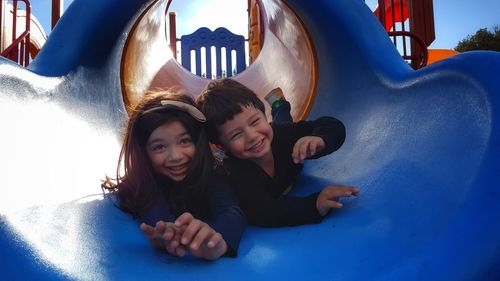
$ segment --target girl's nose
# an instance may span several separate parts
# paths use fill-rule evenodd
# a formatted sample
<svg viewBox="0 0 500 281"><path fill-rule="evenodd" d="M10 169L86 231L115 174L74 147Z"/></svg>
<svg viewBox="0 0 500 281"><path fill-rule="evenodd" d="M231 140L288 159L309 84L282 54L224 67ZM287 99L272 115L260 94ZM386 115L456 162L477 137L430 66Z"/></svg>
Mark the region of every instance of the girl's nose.
<svg viewBox="0 0 500 281"><path fill-rule="evenodd" d="M171 147L168 152L167 159L169 161L174 161L174 162L179 160L182 159L182 153L175 147Z"/></svg>

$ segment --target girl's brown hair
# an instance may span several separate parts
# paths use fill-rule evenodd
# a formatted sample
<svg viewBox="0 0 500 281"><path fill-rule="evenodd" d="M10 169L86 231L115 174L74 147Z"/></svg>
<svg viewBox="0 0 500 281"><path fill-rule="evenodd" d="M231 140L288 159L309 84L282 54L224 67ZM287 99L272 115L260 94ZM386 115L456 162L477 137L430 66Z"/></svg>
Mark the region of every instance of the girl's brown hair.
<svg viewBox="0 0 500 281"><path fill-rule="evenodd" d="M187 211L196 214L203 211L205 205L203 200L205 191L212 178L214 166L214 160L203 125L186 112L162 106L161 101L166 100L180 101L193 106L196 105L191 97L174 90L166 91L150 91L143 98L131 111L124 134L124 138L117 165L116 178L107 177L103 184L103 188L118 192L119 206L126 211L136 215L151 204L159 196L165 196L174 214L178 215ZM160 126L171 121L179 121L185 128L195 144L195 155L190 164L188 174L182 182L175 182L166 177L155 172L146 153L146 142L153 131Z"/></svg>

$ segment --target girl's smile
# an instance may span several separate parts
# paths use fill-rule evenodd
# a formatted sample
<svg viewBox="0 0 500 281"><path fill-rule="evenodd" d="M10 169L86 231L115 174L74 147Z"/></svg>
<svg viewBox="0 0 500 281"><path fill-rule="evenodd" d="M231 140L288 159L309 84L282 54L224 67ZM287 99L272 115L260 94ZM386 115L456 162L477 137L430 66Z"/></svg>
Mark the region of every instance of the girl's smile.
<svg viewBox="0 0 500 281"><path fill-rule="evenodd" d="M175 120L161 125L152 132L146 144L146 150L154 170L158 173L166 176L177 182L182 180L187 176L191 161L195 154L195 146L191 137L183 125L179 121Z"/></svg>

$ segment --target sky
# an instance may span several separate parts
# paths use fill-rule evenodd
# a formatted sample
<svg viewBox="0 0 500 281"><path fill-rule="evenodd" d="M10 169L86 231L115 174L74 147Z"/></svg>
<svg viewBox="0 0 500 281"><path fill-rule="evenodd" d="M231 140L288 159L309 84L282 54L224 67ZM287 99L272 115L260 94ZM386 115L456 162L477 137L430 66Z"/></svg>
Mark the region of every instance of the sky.
<svg viewBox="0 0 500 281"><path fill-rule="evenodd" d="M434 0L434 14L436 38L429 48L438 49L453 49L462 40L470 35L474 35L479 28L491 28L496 25L500 26L500 0ZM172 0L170 11L176 11L177 27L177 37L194 32L199 27L206 26L213 30L217 27L224 26L234 33L243 35L247 39L247 0ZM31 0L32 11L43 26L48 35L50 31L51 13L50 9L52 0ZM365 3L373 10L376 5L377 0L366 0ZM64 0L65 9L69 6L73 0Z"/></svg>

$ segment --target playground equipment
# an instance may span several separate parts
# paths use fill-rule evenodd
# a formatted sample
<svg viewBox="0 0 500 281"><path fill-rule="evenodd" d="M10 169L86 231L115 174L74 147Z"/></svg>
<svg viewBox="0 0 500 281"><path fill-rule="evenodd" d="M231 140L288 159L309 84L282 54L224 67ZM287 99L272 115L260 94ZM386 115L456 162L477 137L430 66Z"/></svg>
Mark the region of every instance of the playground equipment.
<svg viewBox="0 0 500 281"><path fill-rule="evenodd" d="M205 27L197 29L194 33L187 35L183 35L180 40L181 44L181 62L184 67L191 71L191 51L194 51L195 69L196 75L201 76L212 79L212 48L215 55L214 63L215 69L214 77L223 77L223 61L225 62L224 67L224 77L232 77L234 69L234 74L242 72L246 68L245 57L245 39L243 36L234 34L225 28L220 27L213 31ZM204 51L204 60L202 65L202 51ZM204 66L204 70L202 74L202 66ZM233 61L235 66L233 69Z"/></svg>
<svg viewBox="0 0 500 281"><path fill-rule="evenodd" d="M45 32L42 26L38 21L35 16L31 15L31 9L29 1L25 0L15 0L12 4L5 1L0 1L0 52L1 56L6 57L24 66L28 65L31 58L34 58L42 47L47 39ZM18 2L24 2L24 9L18 9Z"/></svg>
<svg viewBox="0 0 500 281"><path fill-rule="evenodd" d="M294 194L307 194L333 182L358 186L363 191L359 198L344 202L344 208L329 215L321 224L271 229L248 227L236 259L224 258L211 263L189 258L179 259L155 251L146 242L136 223L100 194L100 179L113 172L118 155L120 129L126 116L126 106L134 103L143 91L151 87L178 85L194 95L209 81L193 75L177 63L171 54L165 53L164 26L166 2L159 1L114 0L75 0L61 19L37 57L27 69L0 58L0 131L5 132L0 139L1 171L0 223L1 275L6 281L28 277L40 280L121 280L125 279L228 280L322 279L333 280L471 280L495 281L500 279L500 201L497 174L500 155L499 101L500 85L496 76L500 71L500 55L496 52L473 52L456 55L415 71L401 57L384 30L363 1L343 0L329 1L261 0L264 39L258 56L246 70L234 77L263 96L267 89L280 85L291 102L295 119L332 115L344 121L347 129L346 143L336 154L306 163Z"/></svg>

